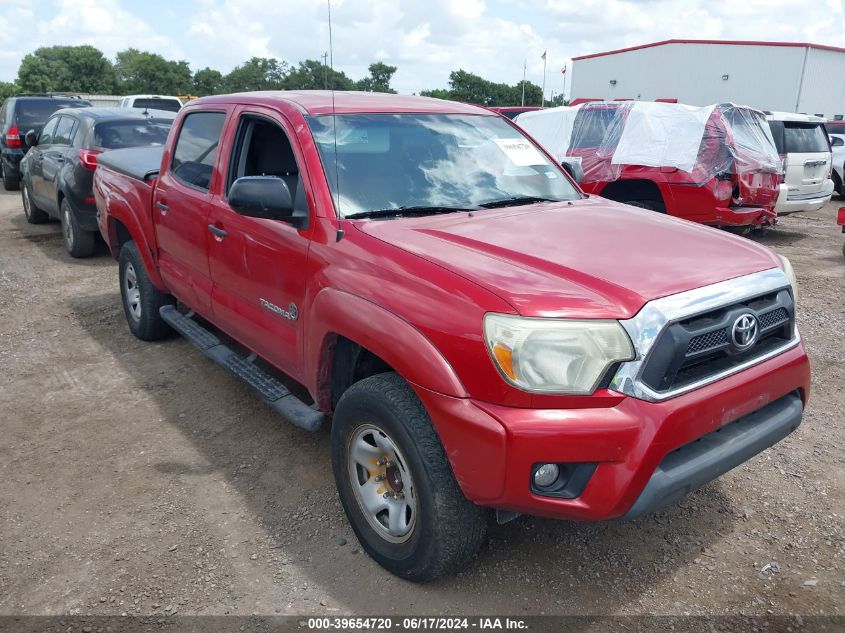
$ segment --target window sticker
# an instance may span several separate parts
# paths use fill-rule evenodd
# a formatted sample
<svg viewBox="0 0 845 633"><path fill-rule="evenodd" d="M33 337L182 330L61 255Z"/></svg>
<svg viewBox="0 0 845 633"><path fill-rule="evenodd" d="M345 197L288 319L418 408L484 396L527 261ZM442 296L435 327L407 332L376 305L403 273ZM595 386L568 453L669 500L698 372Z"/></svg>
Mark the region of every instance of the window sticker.
<svg viewBox="0 0 845 633"><path fill-rule="evenodd" d="M511 162L518 166L528 167L529 166L546 165L547 163L541 153L530 143L526 140L522 139L493 139L497 146L504 152Z"/></svg>

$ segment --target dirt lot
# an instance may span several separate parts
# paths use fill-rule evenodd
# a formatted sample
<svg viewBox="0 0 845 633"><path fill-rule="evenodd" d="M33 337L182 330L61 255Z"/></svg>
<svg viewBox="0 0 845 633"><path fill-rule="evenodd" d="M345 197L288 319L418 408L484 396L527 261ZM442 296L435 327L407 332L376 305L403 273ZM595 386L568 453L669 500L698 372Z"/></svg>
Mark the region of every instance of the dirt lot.
<svg viewBox="0 0 845 633"><path fill-rule="evenodd" d="M18 193L0 194L0 566L0 614L515 614L845 614L845 310L845 259L834 217L837 200L821 211L790 217L761 241L793 259L800 282L799 324L812 358L814 391L803 425L790 438L666 511L629 523L579 524L524 518L496 528L474 566L463 574L423 587L394 579L363 554L343 516L331 476L327 436L307 434L276 417L245 387L179 338L148 345L130 336L119 303L116 266L104 250L84 262L72 260L63 250L58 223L32 227L25 222Z"/></svg>

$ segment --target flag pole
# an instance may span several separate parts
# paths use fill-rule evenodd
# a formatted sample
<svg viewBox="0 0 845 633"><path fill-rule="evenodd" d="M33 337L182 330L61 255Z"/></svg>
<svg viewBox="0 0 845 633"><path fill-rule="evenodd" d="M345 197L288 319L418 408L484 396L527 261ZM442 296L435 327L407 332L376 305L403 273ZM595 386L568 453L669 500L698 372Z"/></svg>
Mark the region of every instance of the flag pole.
<svg viewBox="0 0 845 633"><path fill-rule="evenodd" d="M521 104L523 108L525 105L525 86L527 66L527 58L524 59L524 65L522 85L522 99Z"/></svg>
<svg viewBox="0 0 845 633"><path fill-rule="evenodd" d="M547 51L544 51L543 58L544 64L543 79L542 94L540 107L544 107L545 101L545 91L546 75L547 55Z"/></svg>

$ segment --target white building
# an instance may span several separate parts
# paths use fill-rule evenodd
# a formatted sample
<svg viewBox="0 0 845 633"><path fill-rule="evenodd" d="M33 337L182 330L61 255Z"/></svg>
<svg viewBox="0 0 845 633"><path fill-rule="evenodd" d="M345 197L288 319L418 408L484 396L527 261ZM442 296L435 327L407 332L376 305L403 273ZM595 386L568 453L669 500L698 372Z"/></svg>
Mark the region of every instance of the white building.
<svg viewBox="0 0 845 633"><path fill-rule="evenodd" d="M573 58L571 99L602 99L673 100L694 105L704 105L721 102L732 102L767 110L805 113L840 119L845 115L845 48L802 43L698 40L669 40Z"/></svg>

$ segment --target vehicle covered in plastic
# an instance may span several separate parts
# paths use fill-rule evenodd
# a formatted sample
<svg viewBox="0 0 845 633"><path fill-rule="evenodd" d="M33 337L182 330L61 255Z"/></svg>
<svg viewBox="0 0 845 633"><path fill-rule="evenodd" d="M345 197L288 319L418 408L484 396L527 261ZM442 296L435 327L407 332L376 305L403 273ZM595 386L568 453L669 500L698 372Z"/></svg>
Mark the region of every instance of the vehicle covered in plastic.
<svg viewBox="0 0 845 633"><path fill-rule="evenodd" d="M593 102L521 114L515 121L559 160L580 160L583 172L582 187L586 192L693 221L716 226L745 228L769 225L777 222L775 209L783 167L763 112L729 103L698 107L672 103L628 101L624 102Z"/></svg>

